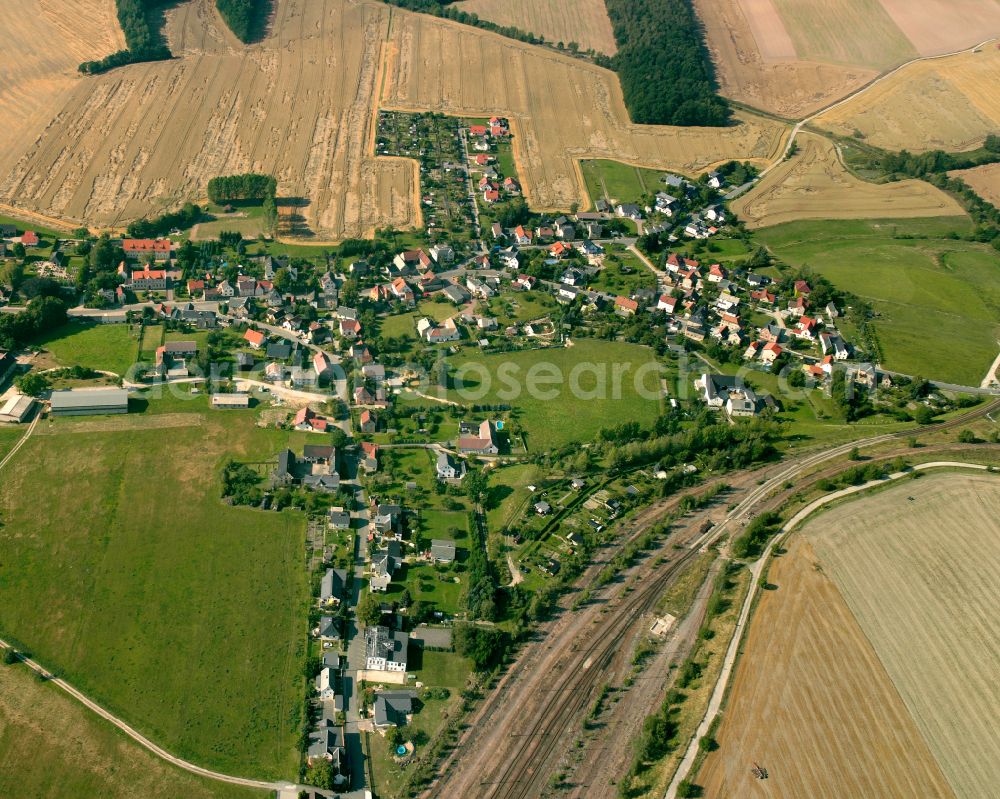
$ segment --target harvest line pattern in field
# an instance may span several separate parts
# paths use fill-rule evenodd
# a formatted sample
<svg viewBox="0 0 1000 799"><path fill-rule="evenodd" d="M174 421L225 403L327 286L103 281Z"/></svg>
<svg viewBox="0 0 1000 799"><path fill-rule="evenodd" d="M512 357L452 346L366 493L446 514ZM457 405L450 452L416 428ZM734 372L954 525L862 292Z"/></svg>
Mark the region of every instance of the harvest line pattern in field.
<svg viewBox="0 0 1000 799"><path fill-rule="evenodd" d="M72 219L112 225L203 195L208 179L216 175L252 171L275 173L283 196L308 198L303 212L309 229L333 238L370 235L376 226L412 227L418 220L415 198L416 164L405 160L376 160L370 149L370 130L389 12L383 5L280 0L271 34L262 44L238 50L207 0L195 0L171 10L168 29L173 49L183 57L165 63L132 65L80 83L37 141L20 153L0 154L0 198Z"/></svg>
<svg viewBox="0 0 1000 799"><path fill-rule="evenodd" d="M946 799L953 796L874 651L836 589L818 566L809 544L799 536L790 541L787 553L776 561L767 580L778 588L764 594L752 624L718 738L719 750L709 756L698 778L708 797L760 795L760 784L751 773L749 765L758 760L769 772L767 796L831 799L847 796L907 797L916 795Z"/></svg>
<svg viewBox="0 0 1000 799"><path fill-rule="evenodd" d="M995 585L1000 576L1000 483L991 475L942 474L923 478L918 487L904 484L828 512L804 529L826 570L841 591L958 798L988 795L1000 782L1000 744L994 723L1000 712L1000 698L995 679L1000 663L995 643L1000 637L1000 619L995 612Z"/></svg>

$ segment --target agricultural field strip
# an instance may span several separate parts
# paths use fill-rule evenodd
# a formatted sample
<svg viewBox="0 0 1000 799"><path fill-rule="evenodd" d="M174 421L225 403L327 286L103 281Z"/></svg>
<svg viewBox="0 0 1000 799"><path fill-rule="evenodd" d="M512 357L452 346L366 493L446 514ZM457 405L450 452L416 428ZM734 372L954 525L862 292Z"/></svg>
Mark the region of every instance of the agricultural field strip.
<svg viewBox="0 0 1000 799"><path fill-rule="evenodd" d="M1000 695L994 677L1000 667L999 620L993 611L995 594L993 581L1000 570L997 517L1000 512L1000 485L992 475L970 476L940 473L909 490L902 485L829 511L804 530L830 578L836 584L892 680L959 799L983 796L1000 782L1000 746L994 733L995 720L1000 711ZM883 520L874 529L871 518Z"/></svg>
<svg viewBox="0 0 1000 799"><path fill-rule="evenodd" d="M763 574L771 555L771 545L780 545L791 532L824 506L848 496L885 484L886 480L897 480L908 476L907 471L890 474L885 480L878 480L838 490L817 499L799 511L781 527L779 532L762 554L750 567L753 575L753 581L747 595L726 656L726 660L708 709L692 740L668 790L667 799L675 799L678 784L687 777L698 753L698 739L707 735L722 706L746 627L759 587L759 578ZM967 469L984 472L989 469L985 465L951 461L934 461L913 466L915 470L924 471L936 469ZM879 439L892 439L898 436L888 435L860 444L873 443ZM846 451L843 446L836 449Z"/></svg>
<svg viewBox="0 0 1000 799"><path fill-rule="evenodd" d="M768 570L767 581L777 589L763 593L752 615L720 726L714 735L719 747L708 756L696 779L707 797L754 796L760 784L748 766L756 762L769 771L768 795L783 799L839 799L846 796L877 796L883 799L909 799L916 796L954 799L953 794L884 667L836 586L823 571L803 533L795 533Z"/></svg>
<svg viewBox="0 0 1000 799"><path fill-rule="evenodd" d="M733 202L732 210L753 229L802 219L861 218L905 218L935 216L965 215L963 208L950 195L923 181L912 179L883 184L868 183L857 178L844 167L835 144L821 136L804 132L799 139L801 145L799 151L773 168L768 168L754 187Z"/></svg>

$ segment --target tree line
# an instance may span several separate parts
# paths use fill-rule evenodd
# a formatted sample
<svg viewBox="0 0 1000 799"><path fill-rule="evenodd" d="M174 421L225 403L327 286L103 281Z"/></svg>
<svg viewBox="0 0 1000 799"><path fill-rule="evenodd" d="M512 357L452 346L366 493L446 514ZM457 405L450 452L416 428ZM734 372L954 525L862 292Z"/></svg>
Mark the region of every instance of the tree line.
<svg viewBox="0 0 1000 799"><path fill-rule="evenodd" d="M84 74L98 74L126 64L149 61L169 60L172 56L162 37L156 20L164 7L163 0L116 0L117 16L125 38L127 48L110 54L99 60L84 61L77 69Z"/></svg>
<svg viewBox="0 0 1000 799"><path fill-rule="evenodd" d="M207 190L208 196L211 202L218 204L230 201L247 200L265 200L269 198L273 201L276 196L277 182L273 176L256 173L246 173L230 176L218 176L210 179Z"/></svg>
<svg viewBox="0 0 1000 799"><path fill-rule="evenodd" d="M625 102L633 122L643 124L660 124L686 126L724 126L730 123L730 109L726 100L718 95L714 69L705 41L702 27L689 0L605 0L619 52L612 58L612 67L619 75Z"/></svg>

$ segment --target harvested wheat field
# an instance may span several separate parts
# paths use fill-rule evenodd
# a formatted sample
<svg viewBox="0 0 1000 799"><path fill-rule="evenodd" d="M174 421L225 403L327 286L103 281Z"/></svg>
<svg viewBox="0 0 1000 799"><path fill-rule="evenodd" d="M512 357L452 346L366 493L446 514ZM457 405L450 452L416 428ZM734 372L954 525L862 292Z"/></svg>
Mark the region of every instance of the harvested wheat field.
<svg viewBox="0 0 1000 799"><path fill-rule="evenodd" d="M694 174L733 158L764 164L778 155L784 140L786 127L768 119L742 114L737 125L726 128L684 128L630 124L616 76L611 72L576 59L453 22L406 12L394 12L391 40L393 45L387 68L383 107L407 111L429 110L466 116L502 115L512 120L514 155L527 199L536 209L567 209L574 201L584 208L590 202L579 167L579 159L608 158L636 165Z"/></svg>
<svg viewBox="0 0 1000 799"><path fill-rule="evenodd" d="M962 180L982 198L995 205L1000 206L1000 163L994 163L963 170L957 170L949 172L949 176Z"/></svg>
<svg viewBox="0 0 1000 799"><path fill-rule="evenodd" d="M597 52L612 55L618 51L604 0L465 0L457 7L464 12L477 14L481 18L503 26L509 26L544 37L547 42L562 43L576 42L583 51L591 49Z"/></svg>
<svg viewBox="0 0 1000 799"><path fill-rule="evenodd" d="M695 781L705 787L705 797L770 797L774 799L840 799L856 797L947 799L954 796L884 667L832 581L826 576L808 541L797 535L789 539L787 552L773 562L768 579L777 589L764 592L751 623L717 735L718 749L707 757ZM768 780L757 780L750 771L754 761L769 770Z"/></svg>
<svg viewBox="0 0 1000 799"><path fill-rule="evenodd" d="M1000 481L992 475L938 474L901 485L824 513L803 530L829 577L837 585L959 799L992 796L1000 784L1000 681L1000 615L997 611L997 586L1000 581Z"/></svg>
<svg viewBox="0 0 1000 799"><path fill-rule="evenodd" d="M417 222L415 162L374 159L371 135L382 53L390 14L381 4L278 0L272 33L262 44L244 48L226 30L210 0L196 0L171 10L168 31L172 49L182 57L169 62L131 65L77 83L68 100L35 143L20 153L0 153L0 199L64 218L111 226L203 195L208 180L215 175L255 170L277 175L280 195L308 197L309 203L303 210L309 228L323 238L369 235L376 225L411 226Z"/></svg>
<svg viewBox="0 0 1000 799"><path fill-rule="evenodd" d="M27 0L16 7L8 6L3 23L3 43L0 47L0 126L0 160L4 153L25 146L39 134L55 108L59 107L74 87L85 81L76 70L81 61L102 57L124 47L124 38L117 22L114 0Z"/></svg>
<svg viewBox="0 0 1000 799"><path fill-rule="evenodd" d="M913 217L963 215L964 211L952 197L925 182L915 179L882 184L869 183L856 178L843 165L832 142L814 134L800 134L796 139L799 152L772 170L750 191L733 202L731 209L752 228L760 228L795 220L818 219L908 218Z"/></svg>
<svg viewBox="0 0 1000 799"><path fill-rule="evenodd" d="M980 146L985 136L1000 129L1000 49L991 44L977 51L911 64L849 101L824 113L814 123L843 136L852 136L857 131L871 144L890 150L906 149L917 152L934 149L967 150Z"/></svg>
<svg viewBox="0 0 1000 799"><path fill-rule="evenodd" d="M878 73L918 57L949 52L978 44L989 36L1000 35L1000 4L993 0L693 0L704 26L723 95L793 119L806 116L851 93L876 77Z"/></svg>

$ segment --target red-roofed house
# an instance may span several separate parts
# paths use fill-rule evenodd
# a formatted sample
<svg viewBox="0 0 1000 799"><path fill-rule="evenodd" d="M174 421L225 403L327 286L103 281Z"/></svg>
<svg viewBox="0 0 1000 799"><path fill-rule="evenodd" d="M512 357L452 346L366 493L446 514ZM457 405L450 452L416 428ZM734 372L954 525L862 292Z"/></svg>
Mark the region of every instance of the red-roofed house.
<svg viewBox="0 0 1000 799"><path fill-rule="evenodd" d="M718 283L726 278L726 273L724 268L718 263L710 265L708 277L709 282Z"/></svg>
<svg viewBox="0 0 1000 799"><path fill-rule="evenodd" d="M328 374L332 367L332 364L328 356L322 352L317 352L313 358L313 367L318 379Z"/></svg>
<svg viewBox="0 0 1000 799"><path fill-rule="evenodd" d="M657 305L657 309L672 314L675 312L678 300L674 297L668 294L660 295Z"/></svg>
<svg viewBox="0 0 1000 799"><path fill-rule="evenodd" d="M489 127L482 125L473 125L469 127L469 132L471 136L478 137L486 136L489 132Z"/></svg>
<svg viewBox="0 0 1000 799"><path fill-rule="evenodd" d="M361 333L361 325L359 321L351 319L342 319L340 322L340 329L341 335L347 338L355 338Z"/></svg>
<svg viewBox="0 0 1000 799"><path fill-rule="evenodd" d="M815 319L807 316L801 316L798 325L794 334L799 338L811 341L815 339L815 335L817 323Z"/></svg>
<svg viewBox="0 0 1000 799"><path fill-rule="evenodd" d="M243 338L248 342L253 349L259 349L264 345L266 338L262 332L250 329L248 329L244 334Z"/></svg>
<svg viewBox="0 0 1000 799"><path fill-rule="evenodd" d="M528 232L523 226L519 225L515 228L514 233L516 242L520 245L530 245L532 241L532 234L529 230Z"/></svg>
<svg viewBox="0 0 1000 799"><path fill-rule="evenodd" d="M22 235L20 239L22 244L26 247L30 246L34 247L39 245L39 236L33 231L26 231Z"/></svg>
<svg viewBox="0 0 1000 799"><path fill-rule="evenodd" d="M811 293L811 289L806 280L797 280L794 284L794 293L798 296L807 296Z"/></svg>
<svg viewBox="0 0 1000 799"><path fill-rule="evenodd" d="M776 359L782 354L783 350L781 346L774 342L770 342L764 346L760 354L761 361L767 364L773 364Z"/></svg>
<svg viewBox="0 0 1000 799"><path fill-rule="evenodd" d="M168 279L167 272L163 270L147 270L140 271L132 271L128 286L135 291L147 291L166 290L168 287Z"/></svg>
<svg viewBox="0 0 1000 799"><path fill-rule="evenodd" d="M638 309L638 302L629 298L617 296L614 301L616 312L626 315L634 315Z"/></svg>

